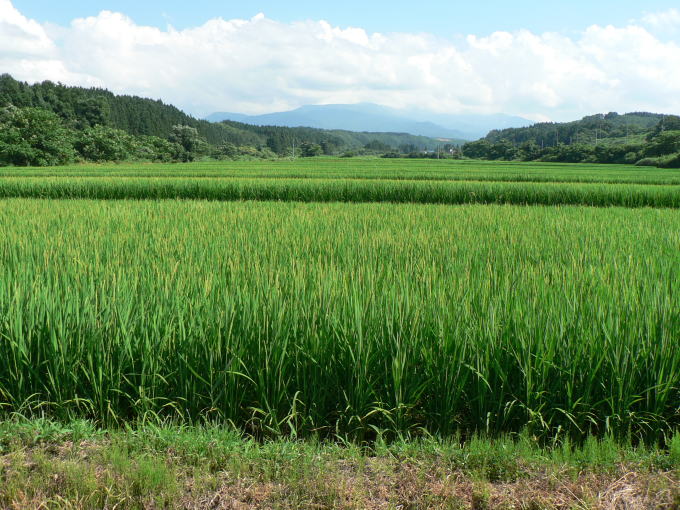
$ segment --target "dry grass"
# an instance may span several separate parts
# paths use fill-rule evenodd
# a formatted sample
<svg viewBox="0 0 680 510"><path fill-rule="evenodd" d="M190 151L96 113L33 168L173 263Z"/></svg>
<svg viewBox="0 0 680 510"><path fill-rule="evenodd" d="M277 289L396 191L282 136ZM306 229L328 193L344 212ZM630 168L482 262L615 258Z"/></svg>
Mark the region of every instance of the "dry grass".
<svg viewBox="0 0 680 510"><path fill-rule="evenodd" d="M238 466L209 469L190 464L171 450L151 456L132 451L121 453L124 449L115 441L101 440L78 443L48 444L19 449L0 458L0 507L16 509L35 508L171 508L227 510L282 509L364 509L368 510L465 509L481 510L490 509L590 509L605 510L680 509L680 473L646 470L634 465L622 464L607 472L594 469L576 470L568 466L530 466L515 480L491 482L473 473L451 468L433 458L399 460L390 456L344 458L319 456L302 468L294 463L280 462L270 463L243 458Z"/></svg>

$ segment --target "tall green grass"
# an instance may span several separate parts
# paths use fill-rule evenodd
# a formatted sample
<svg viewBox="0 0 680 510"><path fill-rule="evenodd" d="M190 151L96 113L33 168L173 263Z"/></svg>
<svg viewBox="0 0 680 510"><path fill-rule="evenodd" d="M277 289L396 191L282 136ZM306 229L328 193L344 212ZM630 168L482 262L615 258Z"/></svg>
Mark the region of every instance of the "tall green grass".
<svg viewBox="0 0 680 510"><path fill-rule="evenodd" d="M527 429L538 436L633 435L654 438L680 425L680 212L660 209L528 208L509 206L427 206L371 204L50 201L52 200L0 200L0 402L5 412L41 413L57 418L90 418L107 425L159 415L187 421L229 421L254 434L333 434L360 439L429 432L499 434Z"/></svg>
<svg viewBox="0 0 680 510"><path fill-rule="evenodd" d="M46 178L0 178L0 198L16 197L33 198L142 199L193 199L226 201L243 200L321 202L371 202L451 204L586 205L592 206L657 207L680 208L680 186L624 184L541 183L447 181L409 181L391 180L339 179L199 178L152 178L88 177Z"/></svg>
<svg viewBox="0 0 680 510"><path fill-rule="evenodd" d="M212 177L286 178L428 180L460 180L514 182L580 182L587 183L680 185L680 172L676 169L643 168L627 165L503 162L499 161L392 159L364 158L325 158L304 158L293 160L196 162L184 164L133 163L113 164L84 164L45 168L0 168L0 177L34 176L39 177Z"/></svg>

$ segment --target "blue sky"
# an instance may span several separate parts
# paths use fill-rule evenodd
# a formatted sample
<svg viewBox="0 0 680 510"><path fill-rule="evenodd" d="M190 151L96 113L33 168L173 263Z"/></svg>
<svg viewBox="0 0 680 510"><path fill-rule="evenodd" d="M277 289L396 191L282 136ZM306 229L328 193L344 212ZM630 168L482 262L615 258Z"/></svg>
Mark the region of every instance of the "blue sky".
<svg viewBox="0 0 680 510"><path fill-rule="evenodd" d="M114 92L161 99L199 117L219 110L255 114L292 109L303 105L369 102L393 107L444 113L505 113L537 120L571 120L594 113L640 111L680 114L680 4L665 0L633 1L629 0L551 1L459 1L345 0L338 2L265 0L250 2L120 0L113 2L93 0L0 0L0 70L28 82L47 80L68 84L106 88Z"/></svg>
<svg viewBox="0 0 680 510"><path fill-rule="evenodd" d="M392 0L294 1L271 0L267 1L160 0L120 0L112 1L90 0L14 0L14 4L24 15L42 22L47 21L63 25L78 17L93 16L104 10L123 12L138 24L164 28L169 24L178 29L197 26L212 18L250 18L262 11L268 18L284 22L312 19L317 20L323 19L338 26L359 26L371 32L427 32L446 37L458 34L473 34L482 35L501 30L510 31L526 29L536 32L581 30L592 24L621 26L650 12L661 11L679 6L677 1L661 0L619 0L525 1L492 0L472 1Z"/></svg>

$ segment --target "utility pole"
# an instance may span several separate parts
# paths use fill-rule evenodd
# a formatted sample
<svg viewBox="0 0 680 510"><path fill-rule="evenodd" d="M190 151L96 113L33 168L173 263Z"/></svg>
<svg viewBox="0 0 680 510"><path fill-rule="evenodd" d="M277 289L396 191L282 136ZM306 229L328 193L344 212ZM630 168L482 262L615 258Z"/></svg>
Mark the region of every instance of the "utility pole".
<svg viewBox="0 0 680 510"><path fill-rule="evenodd" d="M293 140L292 145L292 158L294 161L295 157L295 140Z"/></svg>

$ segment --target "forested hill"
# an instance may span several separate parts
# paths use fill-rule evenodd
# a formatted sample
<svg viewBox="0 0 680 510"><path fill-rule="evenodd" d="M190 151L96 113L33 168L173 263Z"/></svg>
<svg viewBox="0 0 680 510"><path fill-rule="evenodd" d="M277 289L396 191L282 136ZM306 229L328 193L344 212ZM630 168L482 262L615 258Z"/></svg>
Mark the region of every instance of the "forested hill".
<svg viewBox="0 0 680 510"><path fill-rule="evenodd" d="M495 130L482 139L457 147L461 141L437 139L401 133L358 132L299 127L260 126L230 121L215 123L197 119L161 101L132 96L116 95L104 89L72 87L46 82L31 85L17 81L7 74L0 76L0 166L57 165L75 161L191 161L208 158L224 159L274 158L292 155L310 157L320 155L381 155L385 157L438 157L555 162L628 163L680 168L680 117L647 113L593 115L570 123L539 123L530 127Z"/></svg>
<svg viewBox="0 0 680 510"><path fill-rule="evenodd" d="M622 114L612 113L588 116L578 121L563 123L539 123L529 127L498 130L492 131L483 139L465 144L462 149L466 157L479 159L585 163L631 163L673 168L680 168L680 117L642 112Z"/></svg>
<svg viewBox="0 0 680 510"><path fill-rule="evenodd" d="M554 146L560 143L567 144L583 143L588 144L593 144L608 140L613 141L628 142L641 139L641 135L646 136L659 126L664 116L659 114L640 112L622 114L612 113L587 116L580 120L563 123L538 123L528 127L497 130L489 132L485 139L492 143L504 140L517 144L528 142L534 142L540 146ZM668 129L678 129L669 125Z"/></svg>
<svg viewBox="0 0 680 510"><path fill-rule="evenodd" d="M232 121L221 121L221 125L237 130L250 133L259 137L273 151L280 154L290 152L295 144L305 141L320 145L325 153L333 153L345 150L354 150L367 147L379 152L398 150L405 153L421 150L431 150L440 145L452 144L457 145L463 144L465 140L444 140L403 133L365 132L359 132L340 130L328 130L316 128L302 127L260 126Z"/></svg>
<svg viewBox="0 0 680 510"><path fill-rule="evenodd" d="M0 108L10 105L20 108L30 107L43 109L57 114L69 129L81 130L96 126L105 126L121 130L133 136L153 136L166 139L172 135L173 127L178 125L194 127L200 136L213 146L228 143L238 146L266 147L279 154L290 151L292 146L307 142L321 145L328 151L339 152L360 149L371 143L382 150L404 148L415 150L432 149L443 142L431 138L401 133L356 133L348 131L332 131L310 128L263 127L227 121L215 123L197 119L162 101L126 95L116 95L104 89L65 86L48 81L31 85L13 79L9 74L0 75Z"/></svg>
<svg viewBox="0 0 680 510"><path fill-rule="evenodd" d="M174 125L186 125L196 128L209 143L216 144L229 140L238 134L228 132L221 126L193 118L172 105L168 105L159 100L147 99L135 96L116 95L106 89L73 87L66 86L48 81L31 85L15 80L10 75L5 74L0 77L0 107L11 104L17 107L37 107L54 112L70 126L79 129L96 125L104 125L123 130L132 135L149 135L165 138L169 136ZM243 133L247 139L249 134Z"/></svg>

